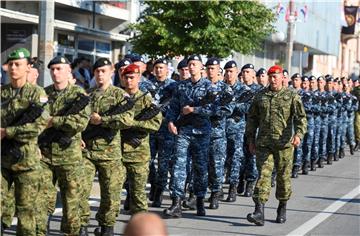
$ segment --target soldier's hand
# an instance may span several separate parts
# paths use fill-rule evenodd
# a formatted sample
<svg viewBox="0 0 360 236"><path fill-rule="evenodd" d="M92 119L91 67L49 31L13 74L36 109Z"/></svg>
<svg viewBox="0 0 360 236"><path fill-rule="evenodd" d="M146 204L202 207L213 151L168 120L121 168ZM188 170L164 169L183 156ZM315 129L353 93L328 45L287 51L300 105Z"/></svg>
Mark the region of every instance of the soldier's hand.
<svg viewBox="0 0 360 236"><path fill-rule="evenodd" d="M86 145L84 141L82 139L81 141L81 145L80 145L82 150L85 149Z"/></svg>
<svg viewBox="0 0 360 236"><path fill-rule="evenodd" d="M292 140L291 144L295 147L298 147L300 145L301 141L300 137L298 135L294 135L292 139Z"/></svg>
<svg viewBox="0 0 360 236"><path fill-rule="evenodd" d="M53 125L53 117L50 117L50 119L48 121L47 127L45 128L51 128Z"/></svg>
<svg viewBox="0 0 360 236"><path fill-rule="evenodd" d="M254 143L250 143L249 146L249 152L252 154L250 155L255 155L256 153L256 145Z"/></svg>
<svg viewBox="0 0 360 236"><path fill-rule="evenodd" d="M194 111L194 107L186 106L184 108L183 106L182 113L185 115L192 113Z"/></svg>
<svg viewBox="0 0 360 236"><path fill-rule="evenodd" d="M5 128L1 128L1 139L5 138L6 136L6 129Z"/></svg>
<svg viewBox="0 0 360 236"><path fill-rule="evenodd" d="M102 123L102 121L101 116L97 113L95 112L91 114L90 120L90 124L98 125Z"/></svg>
<svg viewBox="0 0 360 236"><path fill-rule="evenodd" d="M174 122L169 122L168 127L169 132L175 135L177 135L178 134L177 129L177 127L172 123Z"/></svg>

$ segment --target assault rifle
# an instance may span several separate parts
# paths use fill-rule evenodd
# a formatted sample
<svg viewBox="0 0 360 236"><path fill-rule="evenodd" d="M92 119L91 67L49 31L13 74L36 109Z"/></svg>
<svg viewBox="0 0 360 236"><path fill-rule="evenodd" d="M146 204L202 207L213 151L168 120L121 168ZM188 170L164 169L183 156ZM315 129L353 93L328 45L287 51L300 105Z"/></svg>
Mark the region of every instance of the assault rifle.
<svg viewBox="0 0 360 236"><path fill-rule="evenodd" d="M68 148L71 144L72 143L71 136L72 135L65 134L64 131L52 127L47 129L39 136L38 141L38 142L40 149L42 149L50 147L53 142L54 142L58 143L61 148L64 149ZM81 111L88 105L90 101L90 97L81 93L78 93L75 99L72 100L66 104L64 108L59 111L56 115L57 116L62 116L73 115L77 114Z"/></svg>
<svg viewBox="0 0 360 236"><path fill-rule="evenodd" d="M257 92L250 89L248 89L235 99L235 102L239 104L251 102L250 101L255 97L256 93ZM241 117L242 113L239 109L235 108L233 112L229 118L233 118L236 122L239 122Z"/></svg>
<svg viewBox="0 0 360 236"><path fill-rule="evenodd" d="M158 104L156 104L152 103L149 107L144 108L141 112L134 117L134 119L138 121L142 121L149 120L153 118L158 114L161 112L164 112L166 107L170 104L172 98L171 94L170 96L163 96L160 100Z"/></svg>
<svg viewBox="0 0 360 236"><path fill-rule="evenodd" d="M142 140L149 134L146 132L135 128L131 128L129 129L121 130L121 141L122 143L126 143L130 145L134 148L136 148L141 145Z"/></svg>
<svg viewBox="0 0 360 236"><path fill-rule="evenodd" d="M12 118L4 119L7 120L3 123L7 124L6 127L17 126L21 126L26 124L35 122L36 119L41 116L42 112L43 114L45 104L41 106L37 104L31 102L27 108L15 115L16 116ZM1 142L1 151L2 155L12 157L12 158L14 162L15 163L19 161L19 159L23 157L23 153L21 152L19 148L21 144L20 142L13 139L4 138Z"/></svg>
<svg viewBox="0 0 360 236"><path fill-rule="evenodd" d="M97 138L101 138L105 139L107 143L110 143L113 139L117 132L117 130L116 130L98 125L89 124L86 129L82 132L82 138L84 141L88 141ZM100 116L111 116L121 114L132 109L137 101L141 98L145 96L147 92L136 98L126 97L118 103L110 107L107 111L99 113Z"/></svg>

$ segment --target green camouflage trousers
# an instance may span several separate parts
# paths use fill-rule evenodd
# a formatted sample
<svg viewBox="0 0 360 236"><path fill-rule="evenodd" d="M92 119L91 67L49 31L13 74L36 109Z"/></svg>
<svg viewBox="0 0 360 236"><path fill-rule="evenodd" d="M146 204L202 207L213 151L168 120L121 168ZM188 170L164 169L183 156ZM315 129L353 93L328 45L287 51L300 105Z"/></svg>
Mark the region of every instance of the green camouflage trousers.
<svg viewBox="0 0 360 236"><path fill-rule="evenodd" d="M4 168L2 168L2 177L1 188L2 196L12 196L8 193L11 189L12 184L14 184L14 193L16 205L16 211L18 220L17 229L16 235L20 235L29 236L36 235L36 211L38 203L37 198L39 192L41 177L40 179L41 170L35 170L20 172L14 172Z"/></svg>
<svg viewBox="0 0 360 236"><path fill-rule="evenodd" d="M4 192L2 192L1 197L1 221L5 228L6 227L10 227L14 216L16 207L15 206L15 198L14 194L15 190L15 186L13 185L12 184L10 188L8 191Z"/></svg>
<svg viewBox="0 0 360 236"><path fill-rule="evenodd" d="M145 190L148 176L149 172L149 161L145 162L123 162L127 172L127 176L129 184L130 198L130 210L131 214L135 214L139 212L148 212L148 206L146 194Z"/></svg>
<svg viewBox="0 0 360 236"><path fill-rule="evenodd" d="M54 202L56 198L55 184L57 180L59 186L63 209L62 210L63 215L61 223L61 231L65 233L65 235L78 235L80 230L80 218L79 214L80 194L81 178L83 174L82 163L76 163L72 165L53 166L46 164L44 167L47 177L45 177L52 185L52 187L46 184L42 186L43 195L43 199L39 200L40 202L44 203L42 208L39 210L41 213L41 218L39 215L40 222L43 222L37 227L40 229L46 228L48 213L52 212L54 208ZM47 190L51 190L48 193Z"/></svg>
<svg viewBox="0 0 360 236"><path fill-rule="evenodd" d="M355 134L355 139L358 143L360 140L360 112L358 111L356 111L355 114L354 128Z"/></svg>
<svg viewBox="0 0 360 236"><path fill-rule="evenodd" d="M253 197L254 201L258 201L261 203L267 203L271 190L271 177L274 166L275 166L277 172L276 197L279 201L287 201L290 197L292 192L291 187L291 173L293 165L293 155L294 149L293 147L282 149L277 149L271 147L267 148L260 147L256 149L256 158L257 168L259 173L259 177L255 187Z"/></svg>
<svg viewBox="0 0 360 236"><path fill-rule="evenodd" d="M121 191L126 175L126 170L120 160L95 161L84 158L84 166L83 164L84 174L82 182L80 210L81 220L81 225L85 226L88 225L90 218L90 207L88 203L92 187L93 182L96 172L98 172L98 176L101 194L100 206L95 218L99 223L99 225L108 226L113 226L116 222L116 217L119 210L121 201L120 197Z"/></svg>

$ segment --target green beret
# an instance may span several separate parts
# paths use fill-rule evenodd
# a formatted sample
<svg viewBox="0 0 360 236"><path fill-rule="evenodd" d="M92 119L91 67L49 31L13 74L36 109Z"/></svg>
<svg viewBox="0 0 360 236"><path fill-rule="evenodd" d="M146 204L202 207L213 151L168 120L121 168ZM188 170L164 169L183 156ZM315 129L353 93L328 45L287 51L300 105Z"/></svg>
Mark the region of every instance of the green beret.
<svg viewBox="0 0 360 236"><path fill-rule="evenodd" d="M25 48L19 48L13 51L8 55L7 62L12 60L23 59L25 58L26 59L30 58L30 52Z"/></svg>
<svg viewBox="0 0 360 236"><path fill-rule="evenodd" d="M61 56L57 56L53 58L48 64L47 68L51 69L50 68L50 66L56 64L70 64L69 60L65 57Z"/></svg>
<svg viewBox="0 0 360 236"><path fill-rule="evenodd" d="M112 65L111 61L106 58L100 58L94 63L93 67L93 71L100 67L104 66L108 66L106 65L110 66Z"/></svg>

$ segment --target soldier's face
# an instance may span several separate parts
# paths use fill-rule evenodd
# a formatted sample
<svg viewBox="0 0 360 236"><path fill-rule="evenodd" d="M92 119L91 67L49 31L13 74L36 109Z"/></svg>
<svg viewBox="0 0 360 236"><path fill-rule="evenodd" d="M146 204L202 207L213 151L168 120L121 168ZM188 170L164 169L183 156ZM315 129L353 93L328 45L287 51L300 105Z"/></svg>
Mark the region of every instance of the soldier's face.
<svg viewBox="0 0 360 236"><path fill-rule="evenodd" d="M230 84L234 84L236 82L238 73L238 69L235 67L231 68L229 68L225 70L225 74L224 77L226 82Z"/></svg>
<svg viewBox="0 0 360 236"><path fill-rule="evenodd" d="M247 83L252 83L254 79L255 75L255 71L253 69L249 68L242 70L242 77L244 82Z"/></svg>
<svg viewBox="0 0 360 236"><path fill-rule="evenodd" d="M140 80L140 74L138 73L130 73L132 74L127 74L123 76L124 85L127 90L134 90L138 89L138 85Z"/></svg>
<svg viewBox="0 0 360 236"><path fill-rule="evenodd" d="M317 81L316 80L312 80L311 82L310 80L310 89L313 91L317 90Z"/></svg>
<svg viewBox="0 0 360 236"><path fill-rule="evenodd" d="M262 74L258 77L257 78L258 84L259 84L265 87L266 86L268 85L268 76L266 74Z"/></svg>
<svg viewBox="0 0 360 236"><path fill-rule="evenodd" d="M306 90L310 89L309 88L309 81L303 81L302 84L302 88Z"/></svg>
<svg viewBox="0 0 360 236"><path fill-rule="evenodd" d="M325 84L326 84L324 80L320 80L319 79L318 84L319 89L324 90L325 86Z"/></svg>
<svg viewBox="0 0 360 236"><path fill-rule="evenodd" d="M57 84L64 83L65 81L68 82L68 79L71 73L71 70L70 65L66 64L55 64L50 66L50 72L53 82Z"/></svg>
<svg viewBox="0 0 360 236"><path fill-rule="evenodd" d="M165 64L160 63L155 65L154 70L155 76L159 79L165 79L167 77L168 71L168 66Z"/></svg>
<svg viewBox="0 0 360 236"><path fill-rule="evenodd" d="M283 86L288 87L289 85L289 78L286 76L284 76L283 81Z"/></svg>
<svg viewBox="0 0 360 236"><path fill-rule="evenodd" d="M101 87L101 86L110 84L111 82L111 78L113 73L113 69L111 65L104 65L106 66L99 67L94 70L95 79L97 84L97 86Z"/></svg>
<svg viewBox="0 0 360 236"><path fill-rule="evenodd" d="M218 77L220 73L220 66L218 65L211 65L207 66L207 74L210 80L212 80L218 78Z"/></svg>
<svg viewBox="0 0 360 236"><path fill-rule="evenodd" d="M326 89L329 90L333 90L333 83L331 82L327 82L326 85Z"/></svg>
<svg viewBox="0 0 360 236"><path fill-rule="evenodd" d="M193 76L197 76L201 75L202 65L203 67L202 62L201 62L197 60L192 60L188 62L188 66L190 75Z"/></svg>
<svg viewBox="0 0 360 236"><path fill-rule="evenodd" d="M298 77L297 77L293 79L293 87L296 89L300 89L301 87L301 79Z"/></svg>
<svg viewBox="0 0 360 236"><path fill-rule="evenodd" d="M179 75L180 73L180 80L188 79L190 77L189 68L187 67L182 67L184 68L178 69Z"/></svg>
<svg viewBox="0 0 360 236"><path fill-rule="evenodd" d="M281 89L283 86L283 74L281 73L273 73L275 74L270 74L269 76L270 86L271 90L277 91Z"/></svg>
<svg viewBox="0 0 360 236"><path fill-rule="evenodd" d="M15 60L12 60L8 62L8 73L11 80L17 80L26 79L27 77L27 75L30 69L30 64L28 64L28 60L26 59L19 59Z"/></svg>

